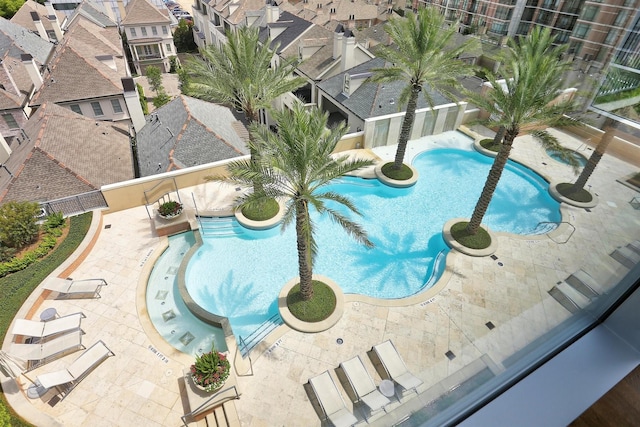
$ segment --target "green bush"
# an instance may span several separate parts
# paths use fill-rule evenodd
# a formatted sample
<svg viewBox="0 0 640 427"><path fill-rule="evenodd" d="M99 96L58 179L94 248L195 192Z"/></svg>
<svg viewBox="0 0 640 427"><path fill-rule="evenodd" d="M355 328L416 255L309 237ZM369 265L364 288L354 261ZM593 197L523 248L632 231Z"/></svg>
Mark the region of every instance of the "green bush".
<svg viewBox="0 0 640 427"><path fill-rule="evenodd" d="M64 216L62 212L54 212L46 217L44 224L45 229L54 229L60 227L63 223L64 225L65 220Z"/></svg>
<svg viewBox="0 0 640 427"><path fill-rule="evenodd" d="M10 260L14 257L16 253L16 249L4 246L0 246L0 262L6 262Z"/></svg>
<svg viewBox="0 0 640 427"><path fill-rule="evenodd" d="M19 202L11 201L0 207L0 240L7 246L16 248L20 248L32 242L37 236L39 228L37 223L36 216L40 212L39 204L34 202Z"/></svg>
<svg viewBox="0 0 640 427"><path fill-rule="evenodd" d="M146 96L145 96L143 87L138 83L136 83L136 86L138 91L139 97L139 101L141 105L143 112L145 116L149 114L149 110L148 108Z"/></svg>
<svg viewBox="0 0 640 427"><path fill-rule="evenodd" d="M171 98L164 90L157 94L157 95L153 100L153 104L155 108L158 108L166 104L171 101Z"/></svg>
<svg viewBox="0 0 640 427"><path fill-rule="evenodd" d="M43 237L38 247L26 253L20 257L13 258L1 263L0 264L0 277L3 277L7 275L24 269L35 262L40 258L45 257L55 246L57 242L57 237L60 237L65 224L64 222L56 228L46 229L46 236Z"/></svg>

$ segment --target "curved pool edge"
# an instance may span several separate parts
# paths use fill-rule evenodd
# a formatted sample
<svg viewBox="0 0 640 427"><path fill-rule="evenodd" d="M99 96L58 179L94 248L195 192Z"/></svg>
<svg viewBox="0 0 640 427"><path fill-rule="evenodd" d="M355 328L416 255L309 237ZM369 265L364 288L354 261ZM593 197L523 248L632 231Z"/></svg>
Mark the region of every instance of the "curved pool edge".
<svg viewBox="0 0 640 427"><path fill-rule="evenodd" d="M177 274L177 284L180 295L188 309L195 317L204 322L222 329L226 342L228 337L234 336L230 323L227 317L222 316L211 313L198 305L193 299L189 293L186 286L186 280L185 276L187 267L193 256L203 244L203 241L200 233L197 229L191 231L194 233L195 243L185 254L180 264Z"/></svg>
<svg viewBox="0 0 640 427"><path fill-rule="evenodd" d="M158 244L154 247L152 252L148 257L139 276L136 291L136 310L138 318L144 332L148 339L154 347L166 356L185 364L192 364L192 356L177 349L168 343L156 329L149 315L147 307L146 298L148 283L151 273L157 261L169 246L168 236L163 236L158 238Z"/></svg>

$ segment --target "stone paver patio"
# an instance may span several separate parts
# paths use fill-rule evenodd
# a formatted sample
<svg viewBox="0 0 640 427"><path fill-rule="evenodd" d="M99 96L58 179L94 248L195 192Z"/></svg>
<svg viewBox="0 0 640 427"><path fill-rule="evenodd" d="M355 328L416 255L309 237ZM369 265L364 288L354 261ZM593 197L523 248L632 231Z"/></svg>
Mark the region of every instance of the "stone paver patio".
<svg viewBox="0 0 640 427"><path fill-rule="evenodd" d="M421 392L480 359L498 373L510 362L508 358L571 315L547 293L556 283L581 268L609 287L626 271L607 254L640 236L640 214L627 203L639 193L615 181L638 169L606 154L589 182L593 191L599 194L600 202L592 211L563 206L564 219L577 228L567 243L558 244L546 236L523 236L499 235L498 259L474 258L452 252L448 256L445 274L431 290L405 300L383 301L346 294L345 315L335 326L324 332L306 335L281 326L269 336L263 350L252 354L253 376L241 371L236 380L242 396L235 404L242 426L321 426L303 385L309 378L327 370L333 371L341 362L359 354L377 383L379 379L365 353L374 345L391 338L411 370L424 381ZM144 295L147 277L154 261L166 245L166 239L154 236L144 207L95 216L91 231L97 235L89 254L69 275L74 278L102 277L108 281L99 300L45 300L34 310L41 292L37 289L18 314L18 318L35 317L46 308L54 306L61 315L81 311L87 316L82 323L85 346L102 339L116 355L103 362L64 400L50 405L51 393L33 401L22 397L20 390L8 398L22 416L39 426L57 425L74 426L178 426L186 410L180 381L182 369L192 363L192 357L171 348L156 333L145 314ZM540 147L521 137L515 142L512 157L557 180L574 181L571 169L549 158ZM212 182L183 191L188 206L193 191L199 203L212 206L231 200ZM67 366L79 353L72 354L28 373L29 378ZM558 132L564 144L575 149L582 144L578 139ZM428 144L422 141L410 143L407 161ZM384 147L373 150L383 159L392 159L395 147ZM12 337L9 333L2 348L7 349ZM449 350L457 356L451 360L444 355ZM69 265L62 265L54 274L61 274ZM484 325L489 321L496 326L491 330ZM22 377L23 389L30 384Z"/></svg>

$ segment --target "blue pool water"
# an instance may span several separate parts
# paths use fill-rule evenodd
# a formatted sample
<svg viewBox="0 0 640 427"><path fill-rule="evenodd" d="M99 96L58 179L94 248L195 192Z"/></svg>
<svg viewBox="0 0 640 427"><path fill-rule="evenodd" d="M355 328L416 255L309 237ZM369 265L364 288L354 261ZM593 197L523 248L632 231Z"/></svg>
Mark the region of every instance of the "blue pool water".
<svg viewBox="0 0 640 427"><path fill-rule="evenodd" d="M359 244L326 217L316 218L316 239L319 250L313 272L330 277L347 293L361 294L384 299L402 298L421 291L435 282L441 273L434 265L449 250L440 235L444 222L455 217L470 217L485 181L493 159L472 151L445 148L426 151L418 155L413 163L421 175L415 186L408 189L389 188L375 180L344 178L329 188L350 197L362 213L363 217L351 217L362 225L376 246L371 250ZM236 336L247 337L265 321L277 322L277 296L284 283L297 276L297 260L294 225L281 234L279 228L266 231L251 231L238 226L234 218L203 224L203 245L196 253L187 267L186 280L189 293L200 306L213 313L228 317ZM521 234L534 234L550 230L539 228L539 223L560 221L559 204L548 195L548 183L528 169L509 161L503 174L484 221L492 230Z"/></svg>
<svg viewBox="0 0 640 427"><path fill-rule="evenodd" d="M575 151L571 151L569 155L575 159L578 163L578 167L583 167L587 164L588 160L585 156ZM569 164L566 160L562 158L558 151L550 149L545 150L549 156L553 159L564 164Z"/></svg>

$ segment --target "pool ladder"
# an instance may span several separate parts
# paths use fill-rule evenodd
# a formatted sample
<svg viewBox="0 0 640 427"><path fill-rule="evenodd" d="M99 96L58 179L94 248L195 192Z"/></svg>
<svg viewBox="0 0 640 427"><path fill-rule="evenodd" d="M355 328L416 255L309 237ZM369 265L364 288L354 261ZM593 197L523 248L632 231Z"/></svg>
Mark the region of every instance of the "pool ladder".
<svg viewBox="0 0 640 427"><path fill-rule="evenodd" d="M246 357L253 348L268 334L279 325L283 324L282 318L280 316L278 312L262 323L250 334L245 338L239 335L239 340L241 344L241 353L242 357Z"/></svg>

